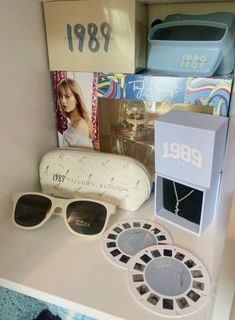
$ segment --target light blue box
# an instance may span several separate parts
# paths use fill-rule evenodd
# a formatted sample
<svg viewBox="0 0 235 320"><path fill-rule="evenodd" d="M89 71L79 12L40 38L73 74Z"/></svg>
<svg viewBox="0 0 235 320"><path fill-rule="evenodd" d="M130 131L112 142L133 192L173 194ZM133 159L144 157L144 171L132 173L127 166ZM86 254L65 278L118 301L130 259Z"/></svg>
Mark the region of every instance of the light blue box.
<svg viewBox="0 0 235 320"><path fill-rule="evenodd" d="M170 177L174 179L182 181L187 184L191 184L196 185L202 188L210 188L214 178L217 178L223 167L223 163L228 123L228 118L197 113L173 110L158 118L155 123L155 171L159 174Z"/></svg>
<svg viewBox="0 0 235 320"><path fill-rule="evenodd" d="M216 215L217 203L220 190L220 183L222 175L228 124L228 118L220 117L176 110L173 110L157 119L155 123L155 166L156 170L155 185L155 215L199 235L203 233ZM172 199L173 207L171 210L164 204L165 190L163 190L164 181L169 181L170 184L176 183L191 189L201 195L201 201L198 221L194 221L176 212L177 204L177 199L173 188ZM191 207L188 211L194 212L193 202ZM181 207L186 198L178 203ZM190 202L190 194L186 199Z"/></svg>
<svg viewBox="0 0 235 320"><path fill-rule="evenodd" d="M166 17L162 23L154 25L151 29L148 37L149 45L149 52L147 64L148 70L155 71L164 74L172 75L201 76L208 77L215 74L220 75L226 75L233 72L235 63L235 44L234 37L235 17L232 12L218 12L214 13L201 15L193 15L173 14ZM172 56L172 50L174 53Z"/></svg>

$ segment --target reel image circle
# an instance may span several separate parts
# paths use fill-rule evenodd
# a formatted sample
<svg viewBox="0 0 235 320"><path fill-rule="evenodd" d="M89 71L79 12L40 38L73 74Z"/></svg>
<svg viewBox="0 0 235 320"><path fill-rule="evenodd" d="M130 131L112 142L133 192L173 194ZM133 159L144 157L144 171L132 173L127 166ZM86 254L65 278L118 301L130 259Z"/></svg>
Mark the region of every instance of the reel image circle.
<svg viewBox="0 0 235 320"><path fill-rule="evenodd" d="M105 232L103 240L103 250L105 255L113 262L118 265L122 267L127 268L129 262L132 257L137 253L143 249L150 246L160 244L172 244L172 239L168 232L161 226L152 221L141 219L122 219L112 226Z"/></svg>
<svg viewBox="0 0 235 320"><path fill-rule="evenodd" d="M190 314L196 311L205 303L208 298L210 289L210 278L206 269L197 258L185 250L173 245L155 245L144 249L136 254L131 260L128 267L128 282L131 292L140 304L159 315L174 317L179 317Z"/></svg>

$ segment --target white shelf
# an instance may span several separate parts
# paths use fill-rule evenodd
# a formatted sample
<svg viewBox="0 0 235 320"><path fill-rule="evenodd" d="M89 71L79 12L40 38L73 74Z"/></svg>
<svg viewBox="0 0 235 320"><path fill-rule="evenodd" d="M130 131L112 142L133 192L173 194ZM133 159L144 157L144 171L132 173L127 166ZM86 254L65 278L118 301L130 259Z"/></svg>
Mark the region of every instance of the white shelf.
<svg viewBox="0 0 235 320"><path fill-rule="evenodd" d="M0 201L1 205L0 224L0 285L73 310L100 319L160 320L160 318L140 306L131 295L127 286L125 270L114 265L102 254L101 239L88 240L74 236L68 232L61 219L57 218L53 219L40 229L29 232L16 229L9 219L11 207L10 197L16 191L38 190L38 163L43 155L57 145L54 118L54 107L47 61L46 43L41 6L41 0L26 0L21 2L14 0L12 1L3 1L4 7L0 14L1 20L7 27L2 34L2 47L7 49L2 51L2 60L7 62L2 66L2 102L3 121L0 128L1 139L1 170ZM219 217L200 238L192 234L159 220L156 221L161 224L172 234L175 244L192 252L207 267L212 279L212 291L209 302L197 313L186 320L228 320L234 292L235 264L235 223L234 218L223 251L228 215L235 186L235 100L230 120L229 139L227 146L224 177L221 190L221 197L219 205ZM163 18L168 14L177 12L198 14L216 11L235 11L234 1L224 2L195 0L194 2L181 0L146 0L142 2L157 4L149 6L149 22L157 18ZM154 219L152 198L138 212L130 213L119 211L110 223L120 218L139 217ZM9 41L13 33L15 41ZM233 206L233 218L235 215L235 206ZM12 83L16 84L12 92ZM191 4L186 6L185 1ZM18 133L12 135L13 131Z"/></svg>
<svg viewBox="0 0 235 320"><path fill-rule="evenodd" d="M0 284L9 288L40 299L63 306L78 312L104 320L120 319L135 320L141 319L156 320L156 315L140 306L135 300L129 290L126 279L126 271L110 262L102 252L101 237L94 239L86 239L75 236L68 231L62 219L55 217L40 229L32 231L18 230L9 219L0 226ZM153 197L134 213L119 210L110 222L113 223L121 218L141 217L155 221L163 226L171 233L175 244L191 252L200 259L211 275L212 283L212 290L208 302L195 314L187 317L188 320L209 319L212 312L220 270L220 259L222 255L224 239L226 231L222 224L218 226L214 223L210 225L206 232L200 237L156 218L153 213Z"/></svg>

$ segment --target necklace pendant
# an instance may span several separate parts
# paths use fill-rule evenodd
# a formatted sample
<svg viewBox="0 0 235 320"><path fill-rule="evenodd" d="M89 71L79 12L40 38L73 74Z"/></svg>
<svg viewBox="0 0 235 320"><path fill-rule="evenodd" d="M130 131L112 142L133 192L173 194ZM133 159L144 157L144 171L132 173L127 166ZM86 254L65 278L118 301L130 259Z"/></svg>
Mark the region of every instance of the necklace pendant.
<svg viewBox="0 0 235 320"><path fill-rule="evenodd" d="M177 216L179 211L180 211L179 207L179 203L177 200L175 207L175 213Z"/></svg>

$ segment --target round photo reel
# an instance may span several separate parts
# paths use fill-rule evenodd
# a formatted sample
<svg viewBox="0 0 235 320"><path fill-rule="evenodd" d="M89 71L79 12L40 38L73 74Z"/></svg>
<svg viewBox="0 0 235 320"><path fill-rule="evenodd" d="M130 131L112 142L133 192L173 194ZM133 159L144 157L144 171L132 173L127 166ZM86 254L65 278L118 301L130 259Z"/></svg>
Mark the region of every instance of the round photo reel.
<svg viewBox="0 0 235 320"><path fill-rule="evenodd" d="M105 255L113 262L118 265L122 267L127 268L130 260L135 254L145 248L153 245L162 244L172 244L172 239L168 232L161 226L152 221L141 219L122 219L110 227L105 233L103 239L103 250Z"/></svg>
<svg viewBox="0 0 235 320"><path fill-rule="evenodd" d="M190 253L176 246L170 245L155 245L142 250L134 256L130 261L128 271L128 281L131 291L140 304L157 314L170 317L179 317L190 314L195 312L205 303L208 298L211 284L209 275L206 269L199 260Z"/></svg>

